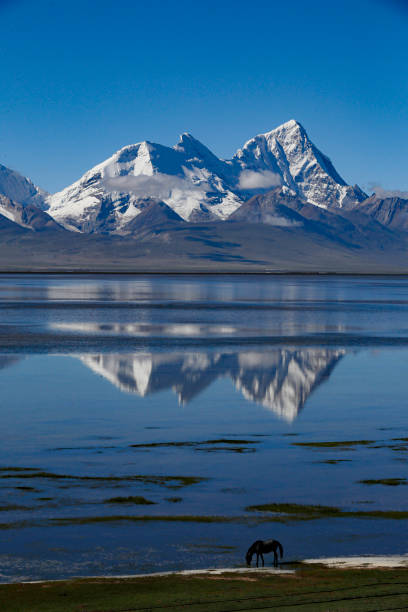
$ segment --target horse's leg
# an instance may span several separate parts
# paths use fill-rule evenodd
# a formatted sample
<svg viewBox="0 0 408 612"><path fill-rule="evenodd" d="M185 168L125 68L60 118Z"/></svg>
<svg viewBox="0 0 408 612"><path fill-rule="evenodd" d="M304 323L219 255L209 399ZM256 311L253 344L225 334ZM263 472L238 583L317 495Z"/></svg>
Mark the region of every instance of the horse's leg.
<svg viewBox="0 0 408 612"><path fill-rule="evenodd" d="M259 567L259 554L257 551L257 556L256 567Z"/></svg>
<svg viewBox="0 0 408 612"><path fill-rule="evenodd" d="M274 551L274 566L277 567L278 565L278 558L277 553L278 552Z"/></svg>
<svg viewBox="0 0 408 612"><path fill-rule="evenodd" d="M261 552L262 564L263 568L264 566L264 558L262 553Z"/></svg>

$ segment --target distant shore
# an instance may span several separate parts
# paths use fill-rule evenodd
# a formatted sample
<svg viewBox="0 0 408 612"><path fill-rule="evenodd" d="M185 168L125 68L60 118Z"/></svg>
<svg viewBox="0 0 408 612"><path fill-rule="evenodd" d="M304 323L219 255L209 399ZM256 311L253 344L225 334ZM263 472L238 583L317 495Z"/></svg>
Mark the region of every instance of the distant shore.
<svg viewBox="0 0 408 612"><path fill-rule="evenodd" d="M117 270L113 269L59 269L61 268L54 269L50 268L44 269L20 269L0 269L0 275L95 275L130 276L144 276L148 275L161 276L280 276L337 277L399 277L404 278L408 276L408 272L384 271L373 272L371 271L319 271L267 270L251 270L245 269L239 270L235 269L201 270L202 269L192 270L183 269L177 270L150 269L141 270L121 269Z"/></svg>

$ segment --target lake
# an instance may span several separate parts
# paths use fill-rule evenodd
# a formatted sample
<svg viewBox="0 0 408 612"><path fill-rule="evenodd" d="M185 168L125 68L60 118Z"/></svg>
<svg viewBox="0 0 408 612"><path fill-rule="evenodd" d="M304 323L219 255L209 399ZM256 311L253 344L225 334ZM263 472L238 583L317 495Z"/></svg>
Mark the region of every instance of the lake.
<svg viewBox="0 0 408 612"><path fill-rule="evenodd" d="M400 277L286 276L170 276L4 275L0 277L0 375L2 442L0 450L0 581L141 573L178 569L242 565L247 548L254 540L275 538L283 543L286 560L323 556L407 552L402 533L408 517L407 487L408 462L408 279Z"/></svg>

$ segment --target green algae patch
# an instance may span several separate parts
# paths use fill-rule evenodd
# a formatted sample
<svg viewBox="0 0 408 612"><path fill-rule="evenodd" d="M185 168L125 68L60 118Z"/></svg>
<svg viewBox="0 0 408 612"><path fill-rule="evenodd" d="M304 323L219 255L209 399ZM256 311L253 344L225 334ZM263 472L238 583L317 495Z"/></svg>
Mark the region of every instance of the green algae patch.
<svg viewBox="0 0 408 612"><path fill-rule="evenodd" d="M43 471L31 471L28 473L23 472L16 474L0 474L0 479L8 479L12 478L25 479L39 479L68 480L74 482L99 482L103 483L108 482L140 482L144 484L154 484L175 489L199 483L208 480L208 478L192 476L181 476L177 475L173 476L161 475L136 475L114 476L80 476L65 474L59 474Z"/></svg>
<svg viewBox="0 0 408 612"><path fill-rule="evenodd" d="M0 505L0 512L14 511L19 510L34 510L32 509L34 508L21 505L12 504L8 505Z"/></svg>
<svg viewBox="0 0 408 612"><path fill-rule="evenodd" d="M183 497L173 496L172 497L168 497L164 498L166 502L167 501L173 503L178 503L182 502Z"/></svg>
<svg viewBox="0 0 408 612"><path fill-rule="evenodd" d="M196 448L219 445L223 445L240 446L254 444L259 444L259 441L240 439L219 438L217 439L213 439L201 441L182 441L160 442L134 444L130 445L130 448L144 449L157 448L169 448L173 447L180 448L178 447ZM228 446L226 447L218 450L227 450Z"/></svg>
<svg viewBox="0 0 408 612"><path fill-rule="evenodd" d="M353 460L349 459L329 459L327 460L316 462L317 463L327 464L331 465L338 464L344 462L350 462Z"/></svg>
<svg viewBox="0 0 408 612"><path fill-rule="evenodd" d="M254 511L271 512L281 514L304 516L305 515L310 515L314 517L326 516L341 515L342 511L336 507L320 505L306 505L294 503L269 503L265 504L253 505L244 508L248 511Z"/></svg>
<svg viewBox="0 0 408 612"><path fill-rule="evenodd" d="M39 468L27 467L18 467L20 466L14 467L6 467L2 466L4 467L0 467L0 472L27 472L38 471Z"/></svg>
<svg viewBox="0 0 408 612"><path fill-rule="evenodd" d="M316 442L295 442L291 445L302 447L319 448L347 448L360 445L365 446L369 445L374 444L375 441L371 440L349 440L347 441L338 441Z"/></svg>
<svg viewBox="0 0 408 612"><path fill-rule="evenodd" d="M368 479L356 481L361 484L372 485L377 485L394 486L405 485L408 483L406 478L385 478L381 479Z"/></svg>
<svg viewBox="0 0 408 612"><path fill-rule="evenodd" d="M256 452L256 448L250 448L239 446L215 446L211 447L199 447L195 449L197 451L210 453L215 452L232 452L240 454L245 453L252 453Z"/></svg>
<svg viewBox="0 0 408 612"><path fill-rule="evenodd" d="M154 505L156 502L149 500L142 496L131 496L123 497L117 496L119 497L114 497L104 500L103 504L104 503L111 504L127 504L148 505Z"/></svg>
<svg viewBox="0 0 408 612"><path fill-rule="evenodd" d="M277 517L288 520L313 520L330 517L339 518L376 518L387 519L404 520L408 518L408 511L380 510L365 511L355 510L343 510L339 507L319 505L307 505L292 503L270 503L266 504L253 505L246 507L246 511L269 512L273 513Z"/></svg>
<svg viewBox="0 0 408 612"><path fill-rule="evenodd" d="M105 516L74 517L62 518L55 518L50 520L50 524L67 525L79 525L96 523L117 522L121 521L136 522L176 522L199 523L229 523L246 521L249 517L233 517L213 515L125 515L109 515Z"/></svg>

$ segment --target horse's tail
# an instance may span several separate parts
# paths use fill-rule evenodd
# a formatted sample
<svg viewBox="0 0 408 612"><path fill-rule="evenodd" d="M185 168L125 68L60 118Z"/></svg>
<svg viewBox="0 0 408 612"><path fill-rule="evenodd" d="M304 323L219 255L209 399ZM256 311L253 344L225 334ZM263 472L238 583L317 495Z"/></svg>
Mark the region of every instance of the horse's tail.
<svg viewBox="0 0 408 612"><path fill-rule="evenodd" d="M276 543L280 553L280 558L284 557L283 556L283 548L281 544L279 543L281 542L276 541Z"/></svg>

